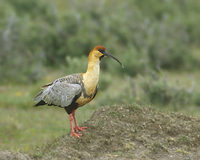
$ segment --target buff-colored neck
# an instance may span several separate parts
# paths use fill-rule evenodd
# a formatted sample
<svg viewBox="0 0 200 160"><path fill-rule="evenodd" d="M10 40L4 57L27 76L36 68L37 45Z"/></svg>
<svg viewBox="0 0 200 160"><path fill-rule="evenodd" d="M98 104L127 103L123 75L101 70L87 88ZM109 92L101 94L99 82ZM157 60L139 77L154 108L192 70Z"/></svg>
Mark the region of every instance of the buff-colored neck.
<svg viewBox="0 0 200 160"><path fill-rule="evenodd" d="M100 62L99 58L96 57L91 54L90 54L88 58L88 65L87 72L83 74L83 80L86 91L89 93L93 92L95 90L99 80L100 66Z"/></svg>

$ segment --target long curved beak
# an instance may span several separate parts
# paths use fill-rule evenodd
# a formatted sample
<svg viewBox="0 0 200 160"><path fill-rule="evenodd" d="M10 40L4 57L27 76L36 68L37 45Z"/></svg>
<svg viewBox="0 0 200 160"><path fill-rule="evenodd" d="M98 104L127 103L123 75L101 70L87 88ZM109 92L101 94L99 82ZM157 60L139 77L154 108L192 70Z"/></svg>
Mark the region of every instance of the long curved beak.
<svg viewBox="0 0 200 160"><path fill-rule="evenodd" d="M109 54L106 52L103 53L103 54L108 57L111 57L112 58L119 63L122 67L123 68L124 68L122 63L115 57L110 54Z"/></svg>

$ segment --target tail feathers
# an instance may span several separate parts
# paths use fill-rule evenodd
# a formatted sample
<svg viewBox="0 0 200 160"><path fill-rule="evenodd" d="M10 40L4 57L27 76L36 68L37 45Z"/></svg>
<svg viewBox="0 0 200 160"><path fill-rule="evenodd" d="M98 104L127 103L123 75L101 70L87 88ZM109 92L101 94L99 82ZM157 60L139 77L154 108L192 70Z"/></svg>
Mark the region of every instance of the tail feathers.
<svg viewBox="0 0 200 160"><path fill-rule="evenodd" d="M46 103L42 100L40 101L36 104L34 106L36 107L41 105L45 105Z"/></svg>
<svg viewBox="0 0 200 160"><path fill-rule="evenodd" d="M41 91L35 96L34 101L38 101L42 100L42 96L41 96L43 92L43 90Z"/></svg>
<svg viewBox="0 0 200 160"><path fill-rule="evenodd" d="M36 107L41 105L45 105L46 104L42 99L43 95L42 97L43 91L43 90L39 92L34 99L34 100L36 103L34 106Z"/></svg>

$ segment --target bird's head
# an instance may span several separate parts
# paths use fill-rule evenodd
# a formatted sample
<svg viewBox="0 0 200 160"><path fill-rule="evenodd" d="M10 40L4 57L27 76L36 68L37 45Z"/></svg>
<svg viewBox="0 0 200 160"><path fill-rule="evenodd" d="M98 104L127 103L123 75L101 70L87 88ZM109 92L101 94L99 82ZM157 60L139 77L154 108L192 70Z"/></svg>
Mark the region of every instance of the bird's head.
<svg viewBox="0 0 200 160"><path fill-rule="evenodd" d="M110 54L109 55L106 51L106 48L102 46L95 46L93 50L92 50L90 54L91 56L96 58L97 59L101 61L103 57L111 57L112 58L119 63L120 63L121 66L123 64L115 57Z"/></svg>

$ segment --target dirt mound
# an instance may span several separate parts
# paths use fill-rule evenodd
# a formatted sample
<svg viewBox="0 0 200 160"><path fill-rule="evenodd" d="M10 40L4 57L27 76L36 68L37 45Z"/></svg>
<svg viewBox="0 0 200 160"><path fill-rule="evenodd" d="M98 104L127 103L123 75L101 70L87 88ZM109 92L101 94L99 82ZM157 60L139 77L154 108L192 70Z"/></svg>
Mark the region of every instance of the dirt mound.
<svg viewBox="0 0 200 160"><path fill-rule="evenodd" d="M158 112L146 107L142 108L132 105L117 105L109 107L103 107L94 113L90 120L83 124L89 128L80 139L76 138L71 138L67 135L59 138L49 145L46 146L45 149L35 156L36 159L42 159L47 160L51 159L55 160L70 159L100 159L104 160L117 159L127 159L146 160L150 159L169 160L200 160L200 119L194 118L180 114L170 113L170 114Z"/></svg>

